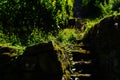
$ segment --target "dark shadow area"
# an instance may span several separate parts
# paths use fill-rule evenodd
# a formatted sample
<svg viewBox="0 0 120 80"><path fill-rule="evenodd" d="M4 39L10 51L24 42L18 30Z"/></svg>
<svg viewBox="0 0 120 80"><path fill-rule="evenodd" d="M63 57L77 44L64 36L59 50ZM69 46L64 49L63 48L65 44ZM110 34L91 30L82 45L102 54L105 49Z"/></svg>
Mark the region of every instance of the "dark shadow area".
<svg viewBox="0 0 120 80"><path fill-rule="evenodd" d="M85 1L83 0L75 0L74 7L73 12L74 10L74 17L81 18L92 18L93 19L97 17L101 16L102 12L100 8L98 8L100 7L96 5L96 1L94 0L90 0L85 3ZM97 2L102 3L100 1Z"/></svg>
<svg viewBox="0 0 120 80"><path fill-rule="evenodd" d="M15 51L14 48L4 47L0 47L0 76L0 80L62 80L63 75L67 75L68 74L64 72L69 68L66 68L70 65L68 61L70 59L65 56L65 52L64 54L61 49L57 49L58 47L59 46L51 41L46 43L41 43L31 46L27 47L23 53L22 55L16 56L13 55L12 52Z"/></svg>
<svg viewBox="0 0 120 80"><path fill-rule="evenodd" d="M85 44L89 44L90 46L91 52L93 56L93 60L94 66L96 68L95 75L94 73L95 77L95 80L120 80L120 76L119 78L120 72L120 67L119 69L120 65L119 63L120 61L120 53L119 55L120 51L120 24L119 26L120 22L120 15L115 15L117 16L113 16L105 18L104 19L100 21L101 22L97 24L93 27L91 29L86 35L83 40Z"/></svg>

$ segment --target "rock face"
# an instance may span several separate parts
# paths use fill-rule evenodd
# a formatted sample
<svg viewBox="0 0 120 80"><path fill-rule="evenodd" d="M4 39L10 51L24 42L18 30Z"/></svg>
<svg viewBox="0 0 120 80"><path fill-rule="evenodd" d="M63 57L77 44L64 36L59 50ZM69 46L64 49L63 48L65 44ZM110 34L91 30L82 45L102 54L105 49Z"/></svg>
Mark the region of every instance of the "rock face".
<svg viewBox="0 0 120 80"><path fill-rule="evenodd" d="M11 54L16 51L16 49L9 47L1 47L0 45L0 65L9 63L9 62L11 59L16 57L16 55Z"/></svg>
<svg viewBox="0 0 120 80"><path fill-rule="evenodd" d="M94 62L96 69L96 74L95 72L96 80L120 80L120 76L119 78L120 72L120 62L119 64L120 60L120 15L116 15L118 16L113 16L105 18L102 20L97 24L93 27L91 29L86 35L83 40L84 42L84 44L88 45L89 43L91 51L93 54Z"/></svg>
<svg viewBox="0 0 120 80"><path fill-rule="evenodd" d="M17 50L14 48L8 47L4 47L0 46L0 80L7 80L7 77L8 77L9 78L8 74L9 75L10 72L11 74L11 68L12 70L11 66L12 62L16 57L17 56L13 54L11 54ZM8 76L6 77L4 76Z"/></svg>
<svg viewBox="0 0 120 80"><path fill-rule="evenodd" d="M21 75L19 79L22 80L42 80L40 79L47 80L61 80L64 73L64 71L66 68L62 66L68 65L68 63L64 64L63 60L65 59L65 55L64 54L58 45L57 46L54 42L50 41L52 42L45 43L41 43L33 46L27 47L22 56L18 57L18 62L17 66L19 69L18 73L22 73L19 75Z"/></svg>
<svg viewBox="0 0 120 80"><path fill-rule="evenodd" d="M68 57L59 46L52 41L51 41L47 43L42 43L27 47L22 55L19 56L10 63L10 65L7 65L2 71L0 78L0 80L62 80L63 77L67 79L68 78L70 77L66 74L69 72L67 69L68 68L70 63L68 59L69 59ZM1 58L1 54L0 56ZM0 69L1 71L1 67ZM66 77L67 75L67 78Z"/></svg>

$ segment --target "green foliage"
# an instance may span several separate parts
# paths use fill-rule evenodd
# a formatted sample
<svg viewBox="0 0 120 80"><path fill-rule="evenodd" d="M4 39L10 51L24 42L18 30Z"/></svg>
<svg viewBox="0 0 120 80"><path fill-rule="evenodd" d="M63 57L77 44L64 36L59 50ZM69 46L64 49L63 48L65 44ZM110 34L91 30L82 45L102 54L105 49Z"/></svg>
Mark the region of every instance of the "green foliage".
<svg viewBox="0 0 120 80"><path fill-rule="evenodd" d="M57 26L60 24L64 25L62 24L64 24L66 20L69 20L67 19L73 15L72 13L74 12L72 12L73 6L73 0L46 0L48 1L45 0L40 2L42 2L43 5L44 3L47 9L52 11L52 16L53 14L54 18L56 21Z"/></svg>
<svg viewBox="0 0 120 80"><path fill-rule="evenodd" d="M80 4L79 7L80 17L85 18L94 19L99 17L103 17L107 15L111 15L114 14L119 13L120 9L120 0L80 0L79 3Z"/></svg>
<svg viewBox="0 0 120 80"><path fill-rule="evenodd" d="M37 29L33 30L33 31L29 37L27 43L28 41L27 45L31 45L42 42L46 42L52 40L59 44L59 45L64 46L71 43L74 43L75 39L78 39L80 36L75 29L66 29L62 30L57 34L59 35L54 36L50 33L46 35L46 34L43 33Z"/></svg>
<svg viewBox="0 0 120 80"><path fill-rule="evenodd" d="M81 2L82 6L87 6L89 4L90 0L82 0L82 4Z"/></svg>
<svg viewBox="0 0 120 80"><path fill-rule="evenodd" d="M115 11L116 11L120 12L120 0L113 0L115 1L109 0L112 2L113 2L112 10Z"/></svg>
<svg viewBox="0 0 120 80"><path fill-rule="evenodd" d="M60 31L58 35L58 41L62 42L62 41L66 40L64 41L68 41L76 38L77 36L75 29L65 29L61 31Z"/></svg>
<svg viewBox="0 0 120 80"><path fill-rule="evenodd" d="M103 2L97 1L96 2L96 6L98 6L99 7L102 14L100 15L102 16L106 16L115 14L119 13L119 9L120 5L117 4L120 4L120 1L118 0L103 0ZM115 9L114 10L114 8L115 8Z"/></svg>
<svg viewBox="0 0 120 80"><path fill-rule="evenodd" d="M20 38L17 38L15 34L3 34L1 30L0 32L0 43L10 43L10 45L16 46L17 45L21 45L21 43L19 39Z"/></svg>
<svg viewBox="0 0 120 80"><path fill-rule="evenodd" d="M79 31L78 33L75 29L63 29L65 30L61 30L57 36L56 39L56 43L57 43L63 47L64 47L70 44L75 42L75 40L80 38L82 36L79 35Z"/></svg>
<svg viewBox="0 0 120 80"><path fill-rule="evenodd" d="M27 42L27 45L32 45L37 43L44 42L52 40L55 40L55 38L51 33L47 34L44 34L41 30L37 29L32 30L34 31L29 35Z"/></svg>
<svg viewBox="0 0 120 80"><path fill-rule="evenodd" d="M114 1L113 0L109 0L109 2L104 1L104 2L101 3L97 2L96 1L96 6L97 6L101 9L102 15L103 16L104 16L108 15L113 14L112 8L113 6Z"/></svg>
<svg viewBox="0 0 120 80"><path fill-rule="evenodd" d="M22 45L19 38L17 38L15 34L10 34L12 35L8 34L4 34L3 31L0 30L0 46L6 46L4 47L8 46L11 47L16 48L16 50L15 54L19 55L22 54L25 48L26 47Z"/></svg>
<svg viewBox="0 0 120 80"><path fill-rule="evenodd" d="M61 24L65 23L66 20L71 16L72 16L73 0L61 0L63 1L59 0L29 0L31 1L25 0L1 0L0 5L0 13L1 11L0 17L2 21L0 21L2 24L2 26L7 27L7 24L9 24L9 27L24 27L29 30L31 30L28 28L41 27L42 27L42 30L44 27L48 27L46 28L44 30L50 30L48 29L47 28L50 28L54 30L55 29L57 28L54 28L58 26L55 26ZM7 21L6 22L6 23L3 22Z"/></svg>
<svg viewBox="0 0 120 80"><path fill-rule="evenodd" d="M95 18L101 15L101 11L100 11L100 8L98 6L96 6L96 1L98 1L98 0L79 0L79 1L78 0L75 0L78 1L76 4L79 4L78 8L79 7L79 13L80 13L80 17L82 17L82 18ZM80 7L79 6L80 6Z"/></svg>
<svg viewBox="0 0 120 80"><path fill-rule="evenodd" d="M75 40L80 38L82 36L74 29L66 29L62 30L58 33L59 34L55 36L50 33L49 34L45 34L41 31L37 29L34 29L33 31L29 36L26 44L29 45L37 44L38 43L43 42L47 42L52 40L56 42L58 44L62 46L65 46L69 44L74 43Z"/></svg>
<svg viewBox="0 0 120 80"><path fill-rule="evenodd" d="M41 30L47 34L47 33L55 31L57 32L59 29L58 25L63 25L69 18L70 17L72 16L73 0L1 0L0 3L0 23L2 28L0 28L1 29L2 29L4 34L8 33L9 32L10 34L14 33L20 40L23 43L21 44L26 44L27 39L28 41L28 36L31 35L31 34L35 28ZM24 35L22 34L20 33L24 33Z"/></svg>

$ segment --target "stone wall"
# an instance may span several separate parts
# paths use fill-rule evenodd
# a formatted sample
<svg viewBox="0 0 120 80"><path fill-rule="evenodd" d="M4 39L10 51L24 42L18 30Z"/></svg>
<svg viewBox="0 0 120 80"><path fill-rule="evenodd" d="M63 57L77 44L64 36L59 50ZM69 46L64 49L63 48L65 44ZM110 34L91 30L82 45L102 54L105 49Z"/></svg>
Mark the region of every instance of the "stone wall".
<svg viewBox="0 0 120 80"><path fill-rule="evenodd" d="M91 51L93 54L93 58L96 70L95 74L94 75L96 76L96 80L120 80L120 76L119 78L120 72L120 62L119 64L120 60L120 15L118 15L109 17L103 19L93 27L91 29L86 35L83 40L85 44L90 46Z"/></svg>

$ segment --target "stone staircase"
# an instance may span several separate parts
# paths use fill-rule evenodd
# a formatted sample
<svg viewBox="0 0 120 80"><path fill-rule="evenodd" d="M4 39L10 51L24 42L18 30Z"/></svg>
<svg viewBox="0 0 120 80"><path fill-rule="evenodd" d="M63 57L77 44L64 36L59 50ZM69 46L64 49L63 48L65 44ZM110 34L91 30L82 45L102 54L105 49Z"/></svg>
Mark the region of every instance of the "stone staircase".
<svg viewBox="0 0 120 80"><path fill-rule="evenodd" d="M71 60L72 62L71 73L72 71L71 76L70 80L93 80L92 75L93 77L94 70L94 66L92 62L92 55L89 49L89 46L84 45L81 41L80 43L75 44L71 44L71 48L70 46L71 52L70 50L71 54Z"/></svg>

